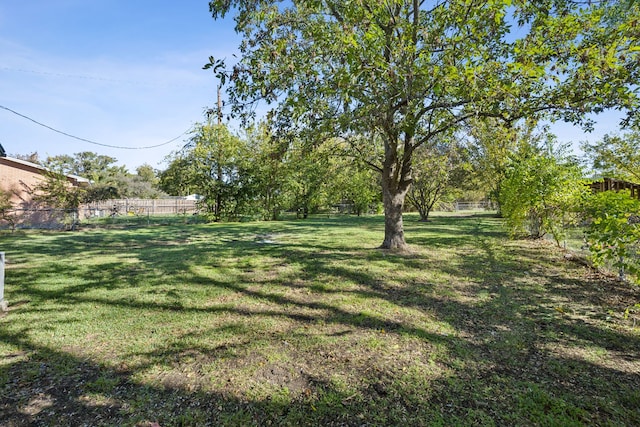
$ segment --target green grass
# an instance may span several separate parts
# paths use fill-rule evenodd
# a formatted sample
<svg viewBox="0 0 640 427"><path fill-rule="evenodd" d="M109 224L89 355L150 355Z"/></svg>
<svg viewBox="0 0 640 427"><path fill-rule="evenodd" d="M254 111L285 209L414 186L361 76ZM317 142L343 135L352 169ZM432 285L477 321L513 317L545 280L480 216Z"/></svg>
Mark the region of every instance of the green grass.
<svg viewBox="0 0 640 427"><path fill-rule="evenodd" d="M87 228L74 232L21 232L0 234L0 247L7 259L5 295L11 310L0 318L0 425L12 425L218 425L640 425L640 330L635 326L639 315L623 311L640 300L638 290L566 261L559 250L544 242L508 240L499 220L488 214L437 216L428 224L408 215L405 225L410 253L395 253L376 249L382 239L383 223L381 217L342 217L268 223L190 224L177 220L158 225L133 224L115 229Z"/></svg>

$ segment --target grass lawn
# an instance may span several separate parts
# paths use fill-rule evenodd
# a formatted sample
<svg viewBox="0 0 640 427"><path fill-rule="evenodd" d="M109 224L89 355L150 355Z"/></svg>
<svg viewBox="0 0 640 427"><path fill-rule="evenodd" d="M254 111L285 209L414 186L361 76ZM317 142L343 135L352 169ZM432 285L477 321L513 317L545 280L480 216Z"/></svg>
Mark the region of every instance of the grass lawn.
<svg viewBox="0 0 640 427"><path fill-rule="evenodd" d="M382 217L340 217L269 223L187 224L111 229L89 228L75 232L21 232L0 234L0 248L7 256L5 295L11 311L0 315L0 425L131 425L135 426L222 425L320 425L324 426L431 425L640 425L640 321L638 311L624 311L640 301L639 288L613 281L563 257L563 253L547 242L509 241L498 219L487 214L436 216L426 224L409 215L404 222L410 253L390 253L375 248L383 239Z"/></svg>

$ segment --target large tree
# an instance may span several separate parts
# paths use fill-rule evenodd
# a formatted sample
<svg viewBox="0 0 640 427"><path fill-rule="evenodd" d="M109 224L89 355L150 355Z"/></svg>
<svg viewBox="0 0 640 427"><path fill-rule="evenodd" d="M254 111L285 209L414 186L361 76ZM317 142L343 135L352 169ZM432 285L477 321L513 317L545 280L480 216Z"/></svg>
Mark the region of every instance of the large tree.
<svg viewBox="0 0 640 427"><path fill-rule="evenodd" d="M381 173L385 219L384 248L405 248L402 215L404 200L412 181L412 162L414 150L473 117L488 116L508 121L544 113L556 118L584 124L584 114L610 107L630 108L636 105L639 57L637 48L639 4L628 0L591 2L564 0L521 1L487 0L295 0L289 3L276 0L212 0L209 7L215 19L236 11L236 30L243 35L240 61L229 70L222 61L211 58L209 65L225 83L230 79L229 98L236 114L254 113L256 100L262 99L274 104L269 116L281 132L313 133L313 141L338 137L354 142L354 152L367 151L360 144L362 135L371 135L370 141L381 141L383 154L378 163L368 162Z"/></svg>

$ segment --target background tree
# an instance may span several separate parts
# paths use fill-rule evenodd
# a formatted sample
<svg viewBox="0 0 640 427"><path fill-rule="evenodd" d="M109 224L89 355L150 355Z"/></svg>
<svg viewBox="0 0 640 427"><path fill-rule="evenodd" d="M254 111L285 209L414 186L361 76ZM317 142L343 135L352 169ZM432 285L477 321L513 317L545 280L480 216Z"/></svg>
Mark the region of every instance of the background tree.
<svg viewBox="0 0 640 427"><path fill-rule="evenodd" d="M34 201L47 207L51 208L74 211L78 209L81 204L86 200L86 189L74 186L68 181L67 176L58 172L50 171L46 175L46 179L36 186L34 190Z"/></svg>
<svg viewBox="0 0 640 427"><path fill-rule="evenodd" d="M329 201L331 205L343 204L349 207L348 213L353 213L359 216L372 212L378 212L381 201L379 178L379 174L357 162L350 158L338 157L333 157L329 160L333 160L331 166L333 173L330 183L329 194Z"/></svg>
<svg viewBox="0 0 640 427"><path fill-rule="evenodd" d="M126 168L122 166L116 166L117 160L113 157L85 151L72 155L63 155L48 157L43 164L49 169L59 172L63 174L80 176L89 179L94 182L101 182L118 175L127 173Z"/></svg>
<svg viewBox="0 0 640 427"><path fill-rule="evenodd" d="M640 183L640 129L636 128L621 135L605 135L602 140L592 144L584 143L582 148L592 164L595 171L603 177L615 178L636 183Z"/></svg>
<svg viewBox="0 0 640 427"><path fill-rule="evenodd" d="M166 193L159 189L153 181L149 181L146 177L127 173L113 177L113 185L116 190L114 198L130 198L153 199L157 199L166 196Z"/></svg>
<svg viewBox="0 0 640 427"><path fill-rule="evenodd" d="M173 159L166 170L160 174L160 187L168 193L176 195L197 194L203 197L201 202L207 212L215 222L224 218L233 218L240 214L249 196L244 173L246 169L245 160L250 157L247 149L246 142L229 132L228 128L223 125L216 125L209 121L205 123L198 123L194 127L190 141Z"/></svg>
<svg viewBox="0 0 640 427"><path fill-rule="evenodd" d="M237 11L236 30L243 35L240 63L226 71L223 62L210 58L209 65L224 82L231 80L230 99L236 114L252 114L255 100L262 99L275 104L269 114L274 126L301 134L312 133L305 141L315 141L338 137L359 142L354 136L373 134L383 145L383 160L374 167L380 171L385 217L385 236L382 248L405 248L402 213L406 195L411 184L413 155L416 149L474 117L490 116L508 120L541 114L588 125L583 114L609 107L632 109L636 104L635 88L640 61L634 36L638 34L639 3L607 1L590 4L581 1L551 0L542 2L498 1L493 2L393 0L383 2L299 1L285 4L274 0L213 0L209 7L215 19Z"/></svg>
<svg viewBox="0 0 640 427"><path fill-rule="evenodd" d="M287 197L285 190L288 181L291 177L292 170L288 161L288 141L273 137L265 123L261 123L249 129L247 133L248 150L250 166L247 171L251 176L244 181L251 184L256 202L255 210L259 211L263 220L277 220L281 211L285 208Z"/></svg>
<svg viewBox="0 0 640 427"><path fill-rule="evenodd" d="M299 145L292 147L289 154L290 176L286 183L285 190L290 199L289 205L291 210L293 210L305 220L310 213L314 213L327 204L329 186L333 184L330 178L330 163L329 154L324 150L315 150L307 151ZM299 144L300 140L295 142Z"/></svg>
<svg viewBox="0 0 640 427"><path fill-rule="evenodd" d="M472 178L478 187L484 191L487 197L496 204L500 216L500 195L502 183L505 178L507 169L510 163L512 154L517 151L519 146L530 144L533 139L539 139L540 135L534 136L536 125L535 120L523 120L509 123L490 117L470 119L465 127L468 138L467 146L469 151L472 168Z"/></svg>
<svg viewBox="0 0 640 427"><path fill-rule="evenodd" d="M168 156L166 160L168 164L167 168L159 173L159 188L166 193L172 196L185 196L197 193L200 187L199 183L194 178L198 165L198 161L191 150L181 150Z"/></svg>
<svg viewBox="0 0 640 427"><path fill-rule="evenodd" d="M355 214L359 216L371 212L378 212L381 198L379 179L379 173L365 163L362 156L356 156L351 152L349 142L336 137L333 141L328 141L319 148L327 154L326 189L326 209L334 209L338 206L341 213Z"/></svg>
<svg viewBox="0 0 640 427"><path fill-rule="evenodd" d="M48 171L44 180L33 188L33 201L39 206L50 209L62 211L64 218L69 220L72 229L74 229L79 219L79 208L81 204L87 201L87 192L85 188L74 186L70 183L66 175L55 171Z"/></svg>
<svg viewBox="0 0 640 427"><path fill-rule="evenodd" d="M86 190L84 197L86 202L124 198L158 198L165 194L158 187L159 181L154 170L150 165L145 164L137 168L137 174L130 174L124 166L116 166L117 159L92 152L80 152L73 155L61 155L47 158L43 165L47 168L62 174L76 175L91 180L91 185Z"/></svg>
<svg viewBox="0 0 640 427"><path fill-rule="evenodd" d="M154 199L167 196L159 187L159 180L157 176L157 171L151 166L146 163L136 168L136 174L122 173L114 176L113 181L117 190L118 198L131 198Z"/></svg>
<svg viewBox="0 0 640 427"><path fill-rule="evenodd" d="M158 176L158 171L154 169L151 165L146 163L141 165L136 168L136 175L143 181L148 182L155 187L159 181Z"/></svg>
<svg viewBox="0 0 640 427"><path fill-rule="evenodd" d="M10 157L36 164L40 164L42 163L40 159L39 155L36 151L28 154L11 154Z"/></svg>
<svg viewBox="0 0 640 427"><path fill-rule="evenodd" d="M421 146L414 152L413 177L413 183L407 195L407 199L419 213L422 221L426 222L435 204L447 194L456 192L456 185L468 172L468 164L465 160L463 148L458 142L450 142L446 140L441 140L428 146Z"/></svg>
<svg viewBox="0 0 640 427"><path fill-rule="evenodd" d="M91 152L80 152L73 155L61 155L49 157L43 162L43 166L50 170L63 175L76 175L91 180L91 185L83 196L86 202L112 199L121 197L118 186L117 178L127 174L126 169L122 166L116 166L117 160L112 157Z"/></svg>
<svg viewBox="0 0 640 427"><path fill-rule="evenodd" d="M158 179L157 172L150 164L144 163L136 168L136 173L141 179L150 183L154 185L158 183Z"/></svg>
<svg viewBox="0 0 640 427"><path fill-rule="evenodd" d="M234 216L237 212L235 208L239 205L240 188L241 182L239 178L240 166L239 162L243 155L242 141L237 137L231 134L226 126L207 123L197 126L191 142L193 149L194 157L199 161L195 179L202 184L200 192L204 197L204 203L212 214L215 221L221 220L224 214L228 217Z"/></svg>

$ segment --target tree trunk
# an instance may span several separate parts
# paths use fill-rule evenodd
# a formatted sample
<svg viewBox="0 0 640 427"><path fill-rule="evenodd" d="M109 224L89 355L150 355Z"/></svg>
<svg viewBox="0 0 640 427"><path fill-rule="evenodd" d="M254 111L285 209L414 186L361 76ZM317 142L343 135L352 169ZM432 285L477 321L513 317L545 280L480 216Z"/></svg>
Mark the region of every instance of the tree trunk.
<svg viewBox="0 0 640 427"><path fill-rule="evenodd" d="M385 156L383 164L381 181L382 187L385 222L385 237L380 249L404 250L408 247L404 238L403 217L403 206L411 184L411 157L413 149L413 136L405 135L405 142L402 156L398 156L398 140L396 136L390 134L390 138L385 141Z"/></svg>
<svg viewBox="0 0 640 427"><path fill-rule="evenodd" d="M221 219L222 197L221 191L222 191L223 180L221 163L219 158L218 160L217 165L217 172L216 183L217 189L216 196L214 217L216 222L219 222Z"/></svg>
<svg viewBox="0 0 640 427"><path fill-rule="evenodd" d="M431 202L427 203L423 213L422 211L421 214L421 221L425 222L429 222L429 216L435 204L438 199L438 194L436 194L431 200Z"/></svg>
<svg viewBox="0 0 640 427"><path fill-rule="evenodd" d="M406 191L394 191L388 188L383 188L383 198L385 221L385 235L384 240L380 248L385 249L396 249L403 250L407 248L404 236L403 223L403 219L402 214Z"/></svg>

